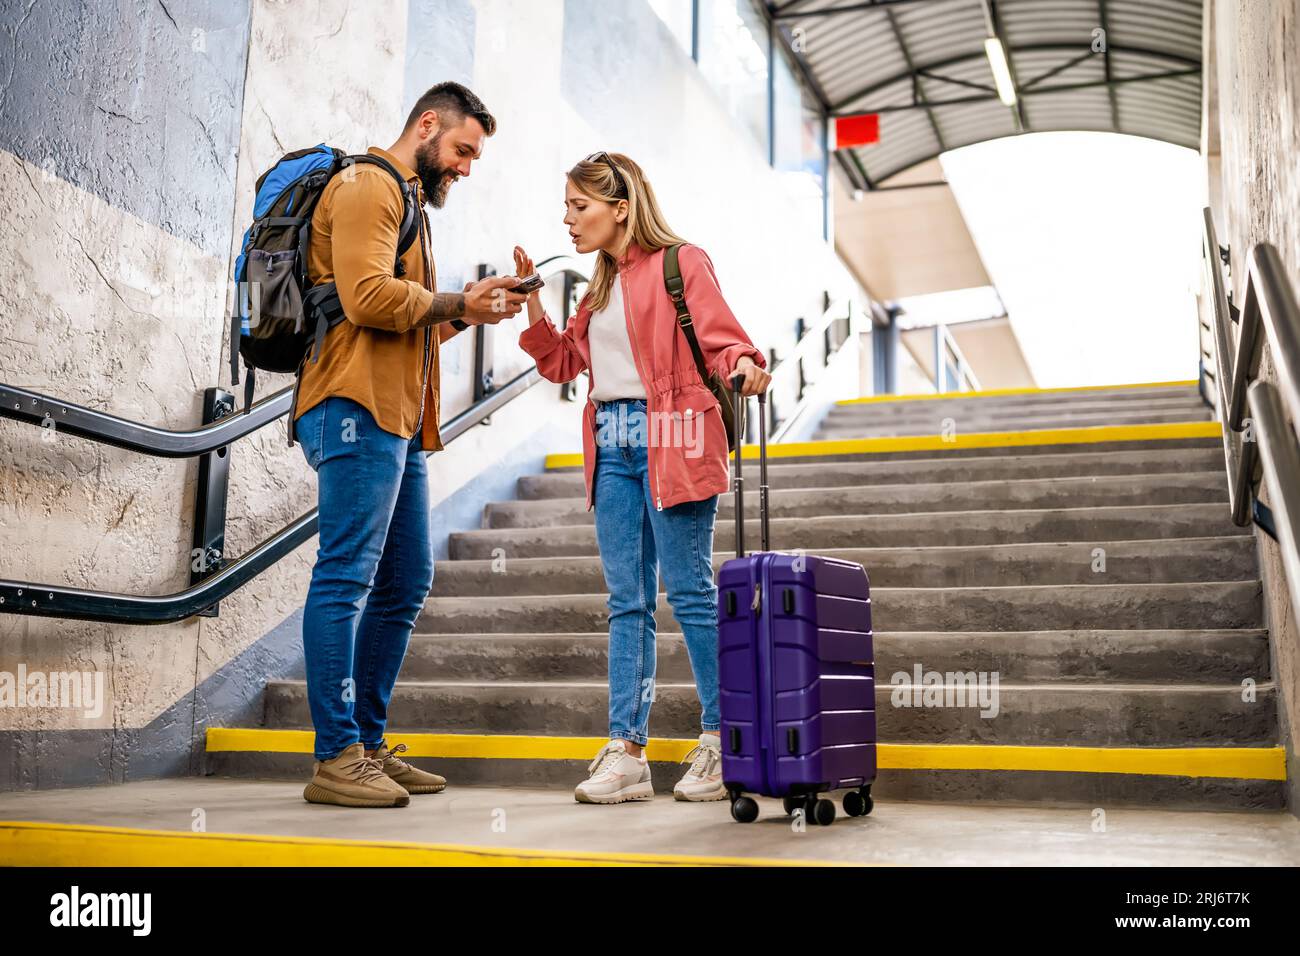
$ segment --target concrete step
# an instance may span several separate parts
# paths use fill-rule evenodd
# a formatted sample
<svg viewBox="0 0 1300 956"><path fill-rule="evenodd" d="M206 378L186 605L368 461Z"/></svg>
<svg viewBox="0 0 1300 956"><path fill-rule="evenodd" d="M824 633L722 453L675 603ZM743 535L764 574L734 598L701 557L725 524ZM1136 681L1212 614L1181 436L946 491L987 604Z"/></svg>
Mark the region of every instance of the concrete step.
<svg viewBox="0 0 1300 956"><path fill-rule="evenodd" d="M1226 473L1221 469L1203 472L982 481L880 485L854 487L783 489L770 492L769 515L773 518L864 515L1006 509L1042 509L1056 507L1098 507L1148 504L1153 505L1224 502L1228 494ZM534 528L594 523L594 511L587 509L585 498L493 502L484 507L484 528ZM719 498L718 515L723 519L734 517L734 503L731 494ZM757 513L757 497L752 500L750 514ZM748 488L757 495L756 479Z"/></svg>
<svg viewBox="0 0 1300 956"><path fill-rule="evenodd" d="M893 443L893 439L861 440L873 443L872 448L860 448L858 440L850 440L851 447L846 449L841 441L817 441L775 444L768 447L770 462L784 464L855 462L887 462L903 460L956 459L1038 455L1059 455L1084 451L1092 453L1129 452L1146 450L1215 449L1222 455L1221 428L1209 436L1149 437L1110 438L1108 429L1079 429L1081 433L1094 431L1097 437L1078 441L1041 440L1032 432L1011 433L994 445L968 445L957 443L944 442L937 436L928 436L934 447L915 447L881 450L880 443ZM547 473L582 472L581 451L570 450L553 457L562 459L554 464L552 456L548 456ZM745 451L746 465L757 460L757 447L747 444ZM1150 426L1153 428L1203 427L1214 423L1191 423L1187 425Z"/></svg>
<svg viewBox="0 0 1300 956"><path fill-rule="evenodd" d="M1132 395L1109 398L1100 397L1064 399L1058 396L1027 399L1023 396L957 399L953 400L925 399L889 402L847 403L832 405L825 415L826 420L895 418L900 419L915 415L958 414L1048 413L1065 412L1092 414L1103 412L1124 413L1143 410L1157 412L1179 411L1198 412L1208 408L1198 396L1163 396Z"/></svg>
<svg viewBox="0 0 1300 956"><path fill-rule="evenodd" d="M1222 448L1181 448L1098 453L1085 450L1067 454L1029 455L1010 454L996 457L944 459L939 458L787 464L780 460L769 460L769 486L775 489L851 487L855 486L1028 479L1223 470ZM585 498L584 480L580 471L558 471L520 477L517 486L517 499Z"/></svg>
<svg viewBox="0 0 1300 956"><path fill-rule="evenodd" d="M998 673L1001 681L1029 683L1081 682L1231 683L1269 673L1269 649L1266 629L1244 629L907 632L875 632L874 641L876 674L885 683L898 671L911 675L917 662L926 670ZM603 631L582 633L414 635L410 643L400 678L410 681L600 682L608 679L608 633ZM656 680L669 683L689 683L694 679L681 633L661 632L656 635Z"/></svg>
<svg viewBox="0 0 1300 956"><path fill-rule="evenodd" d="M1094 405L1123 407L1128 405L1180 401L1194 404L1201 402L1196 386L1190 385L1059 391L1042 391L1012 394L967 393L943 398L929 395L887 397L870 395L866 401L851 400L835 403L834 409L852 409L872 408L904 412L919 406L953 407L1032 408L1048 406L1075 406Z"/></svg>
<svg viewBox="0 0 1300 956"><path fill-rule="evenodd" d="M1240 685L1080 684L998 684L995 713L993 706L922 706L921 688L878 682L875 694L878 739L906 743L1108 746L1235 746L1272 743L1276 740L1276 702L1272 683L1258 685L1254 702L1243 701ZM389 726L396 732L483 733L533 735L606 736L608 727L608 695L606 682L421 682L398 681L389 704ZM699 704L693 684L658 682L650 721L654 736L688 737L699 733ZM309 728L310 721L305 681L272 681L267 687L265 720L268 727ZM895 701L916 701L916 706L895 706Z"/></svg>
<svg viewBox="0 0 1300 956"><path fill-rule="evenodd" d="M822 422L813 440L835 440L858 437L957 434L1167 423L1211 420L1212 416L1206 408L1202 413L1184 411L1164 412L1137 411L1120 413L1102 412L1092 414L1059 412L1030 415L1010 413L995 415L984 413L918 415L899 420L865 418L858 420Z"/></svg>
<svg viewBox="0 0 1300 956"><path fill-rule="evenodd" d="M1204 420L1213 413L1210 407L1198 402L1180 401L1176 403L1165 402L1157 404L1133 402L1123 405L1098 406L1063 404L1040 406L976 404L972 402L962 406L946 406L921 401L905 409L886 410L869 406L833 406L823 418L821 425L902 424L912 422L938 422L948 418L956 422L1013 420L1078 423L1094 420L1110 424L1150 421L1181 421ZM1025 427L1069 427L1065 425L1026 425Z"/></svg>
<svg viewBox="0 0 1300 956"><path fill-rule="evenodd" d="M952 587L1045 584L1130 583L1249 580L1259 576L1253 537L1239 535L1214 538L1199 537L1163 540L1066 542L996 545L831 549L819 554L863 564L874 587ZM449 596L599 593L606 587L599 557L542 557L497 561L457 560L437 562L431 597ZM735 552L714 550L714 572ZM715 547L727 544L716 539Z"/></svg>
<svg viewBox="0 0 1300 956"><path fill-rule="evenodd" d="M872 624L876 630L916 631L1236 628L1262 627L1261 588L1259 581L1167 584L1108 584L954 588L875 588L872 592ZM429 597L414 630L419 633L556 633L601 631L607 628L607 595L499 595L482 597ZM672 630L672 609L666 601L657 604L656 627L665 631Z"/></svg>
<svg viewBox="0 0 1300 956"><path fill-rule="evenodd" d="M879 805L870 820L893 819L906 805L887 806L883 801L937 801L949 820L955 804L1034 806L1030 813L1041 814L1048 808L1132 808L1183 811L1281 811L1285 805L1286 781L1232 774L1114 772L1106 747L1089 752L1106 771L1074 771L1073 747L1044 748L1043 763L1061 761L1073 769L1009 770L998 767L1006 748L987 746L972 751L989 767L953 769L946 766L940 748L934 751L943 768L890 767L891 754L887 745L880 748L881 767L871 790ZM588 776L588 762L602 746L603 738L589 740L581 755L572 759L407 755L412 764L447 777L459 807L472 798L477 786L544 789L556 792L569 808L573 786ZM296 793L313 772L310 752L256 751L207 751L203 769L210 779L226 777L292 781ZM686 769L684 763L652 756L649 760L655 792L667 795ZM1241 754L1270 748L1232 746L1211 751L1212 759L1225 763L1235 762ZM1128 764L1160 763L1152 754L1167 754L1172 751L1133 747L1126 752L1142 759L1124 761ZM762 819L782 817L779 801L763 799ZM715 819L726 821L726 803L695 805L719 811ZM1013 750L1017 757L1036 756L1036 748ZM689 806L671 801L674 819ZM1221 826L1212 827L1215 845L1221 845ZM735 832L709 824L708 833ZM1257 864L1259 855L1247 849L1245 858ZM696 842L701 828L693 827L689 838ZM906 749L911 755L924 745L910 744Z"/></svg>
<svg viewBox="0 0 1300 956"><path fill-rule="evenodd" d="M1157 400L1099 403L1018 404L974 401L963 403L921 401L900 405L835 405L828 410L823 419L823 424L902 422L915 419L934 420L949 417L959 420L976 417L993 418L1018 417L1027 419L1081 416L1112 416L1117 422L1128 416L1147 415L1184 415L1192 421L1211 410L1198 400L1176 399Z"/></svg>
<svg viewBox="0 0 1300 956"><path fill-rule="evenodd" d="M1103 541L1217 536L1251 535L1251 530L1234 525L1226 503L1077 508L990 510L773 519L769 524L773 549L802 549L819 554L829 549L1077 541ZM451 534L448 552L454 560L573 556L589 556L598 554L593 524L536 528L481 529ZM715 523L715 542L724 548L734 542L734 523L722 518ZM751 548L759 543L759 521L752 517L745 522L746 542Z"/></svg>

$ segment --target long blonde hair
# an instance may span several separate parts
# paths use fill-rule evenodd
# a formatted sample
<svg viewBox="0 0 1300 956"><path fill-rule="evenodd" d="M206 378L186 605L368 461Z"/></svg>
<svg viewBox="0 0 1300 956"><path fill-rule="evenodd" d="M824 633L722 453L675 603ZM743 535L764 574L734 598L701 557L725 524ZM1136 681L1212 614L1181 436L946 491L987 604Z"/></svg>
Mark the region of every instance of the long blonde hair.
<svg viewBox="0 0 1300 956"><path fill-rule="evenodd" d="M625 244L619 251L620 256L632 242L636 242L646 253L686 241L670 230L651 186L640 166L624 153L606 153L627 186L628 215ZM593 199L613 204L624 198L618 195L618 181L610 165L601 160L588 161L584 159L567 172L568 179L578 190ZM617 274L617 258L603 249L597 253L597 261L584 301L594 312L608 305L611 286Z"/></svg>

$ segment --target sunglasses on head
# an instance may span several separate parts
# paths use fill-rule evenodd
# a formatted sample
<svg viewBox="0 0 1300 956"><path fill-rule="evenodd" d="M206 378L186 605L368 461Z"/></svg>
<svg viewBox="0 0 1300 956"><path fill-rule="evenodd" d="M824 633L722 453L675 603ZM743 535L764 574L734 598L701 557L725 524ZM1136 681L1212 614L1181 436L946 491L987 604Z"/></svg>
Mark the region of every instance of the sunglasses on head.
<svg viewBox="0 0 1300 956"><path fill-rule="evenodd" d="M629 197L626 182L621 173L606 151L601 151L587 156L585 162L600 162L608 166L613 173L616 183L616 190L615 195L625 199Z"/></svg>

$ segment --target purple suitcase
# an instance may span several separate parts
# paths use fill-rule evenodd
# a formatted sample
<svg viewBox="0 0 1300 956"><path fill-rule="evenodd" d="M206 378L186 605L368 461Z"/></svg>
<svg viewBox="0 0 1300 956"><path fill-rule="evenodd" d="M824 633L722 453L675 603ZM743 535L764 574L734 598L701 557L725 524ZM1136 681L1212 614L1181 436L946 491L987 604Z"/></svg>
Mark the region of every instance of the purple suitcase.
<svg viewBox="0 0 1300 956"><path fill-rule="evenodd" d="M743 481L741 471L742 399L733 391L737 417L737 449L734 472L737 555L719 570L719 653L722 771L735 820L748 823L757 818L758 804L744 793L783 798L787 814L802 808L806 820L825 825L835 820L835 804L818 794L851 787L842 804L851 817L872 811L871 789L876 773L876 741L873 646L868 576L861 565L812 555L768 551L765 395L759 395L761 552L745 556L743 536Z"/></svg>

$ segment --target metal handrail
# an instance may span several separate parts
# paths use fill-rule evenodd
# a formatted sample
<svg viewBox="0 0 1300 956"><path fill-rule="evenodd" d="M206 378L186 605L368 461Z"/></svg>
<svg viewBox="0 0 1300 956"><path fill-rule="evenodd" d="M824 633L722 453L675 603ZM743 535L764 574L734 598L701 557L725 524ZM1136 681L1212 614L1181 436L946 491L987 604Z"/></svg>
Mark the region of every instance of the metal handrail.
<svg viewBox="0 0 1300 956"><path fill-rule="evenodd" d="M97 442L152 456L168 458L188 458L208 454L256 431L287 413L292 400L292 385L266 396L250 407L247 413L232 412L212 423L192 429L172 430L133 421L11 385L0 384L0 416L33 425L49 427Z"/></svg>
<svg viewBox="0 0 1300 956"><path fill-rule="evenodd" d="M66 618L111 623L162 624L188 618L221 601L315 535L318 530L318 509L310 510L235 560L187 588L165 595L136 595L0 579L0 613ZM18 389L12 391L52 404L24 408L4 409L7 417L41 426L44 418L34 410L55 410L67 423L57 427L103 443L166 457L187 457L178 450L183 447L216 450L233 440L231 431L218 431L218 426L237 428L246 419L259 423L240 432L243 436L288 412L291 386L254 404L247 415L236 413L204 428L177 432L147 426ZM439 432L444 446L542 380L534 365L445 423ZM546 276L568 273L586 281L570 256L559 256L537 263L538 272L550 265ZM205 447L215 434L225 439ZM281 401L284 407L272 415Z"/></svg>
<svg viewBox="0 0 1300 956"><path fill-rule="evenodd" d="M814 326L808 328L790 352L776 363L770 371L773 380L787 367L794 368L813 349L825 330L834 322L851 316L851 304L846 301L838 301L827 308Z"/></svg>
<svg viewBox="0 0 1300 956"><path fill-rule="evenodd" d="M1263 510L1256 497L1260 478L1268 480L1272 528L1265 527L1279 543L1293 606L1300 606L1300 444L1294 427L1300 422L1300 307L1276 247L1262 242L1250 249L1246 286L1240 310L1233 308L1225 292L1221 254L1210 208L1203 209L1203 256L1206 269L1215 344L1215 385L1222 424L1232 520L1239 526L1250 524L1254 510ZM1268 344L1277 379L1275 384L1257 378L1265 340ZM1233 321L1239 326L1234 350L1230 330Z"/></svg>
<svg viewBox="0 0 1300 956"><path fill-rule="evenodd" d="M190 429L172 430L137 422L14 386L0 384L0 416L29 424L47 427L101 443L152 456L168 458L189 458L211 453L266 426L288 412L292 401L293 386L288 386L257 401L244 413L231 408L230 413L209 424ZM567 273L587 282L572 255L558 255L537 263L537 271L547 278Z"/></svg>
<svg viewBox="0 0 1300 956"><path fill-rule="evenodd" d="M823 313L814 326L808 328L789 353L774 364L769 373L774 383L786 368L799 369L804 358L823 340L825 331L833 322L848 318L852 324L853 308L851 300L842 300L831 304ZM808 404L807 399L800 398L793 409L772 431L769 440L778 443L795 425ZM829 353L825 358L830 359Z"/></svg>
<svg viewBox="0 0 1300 956"><path fill-rule="evenodd" d="M980 382L970 365L952 333L947 323L939 323L936 327L945 347L951 350L957 363L958 379L958 390L964 390L964 385L968 385L974 390L980 390ZM945 391L946 379L946 358L936 370L936 384L938 392ZM936 359L942 359L942 349L938 349Z"/></svg>

